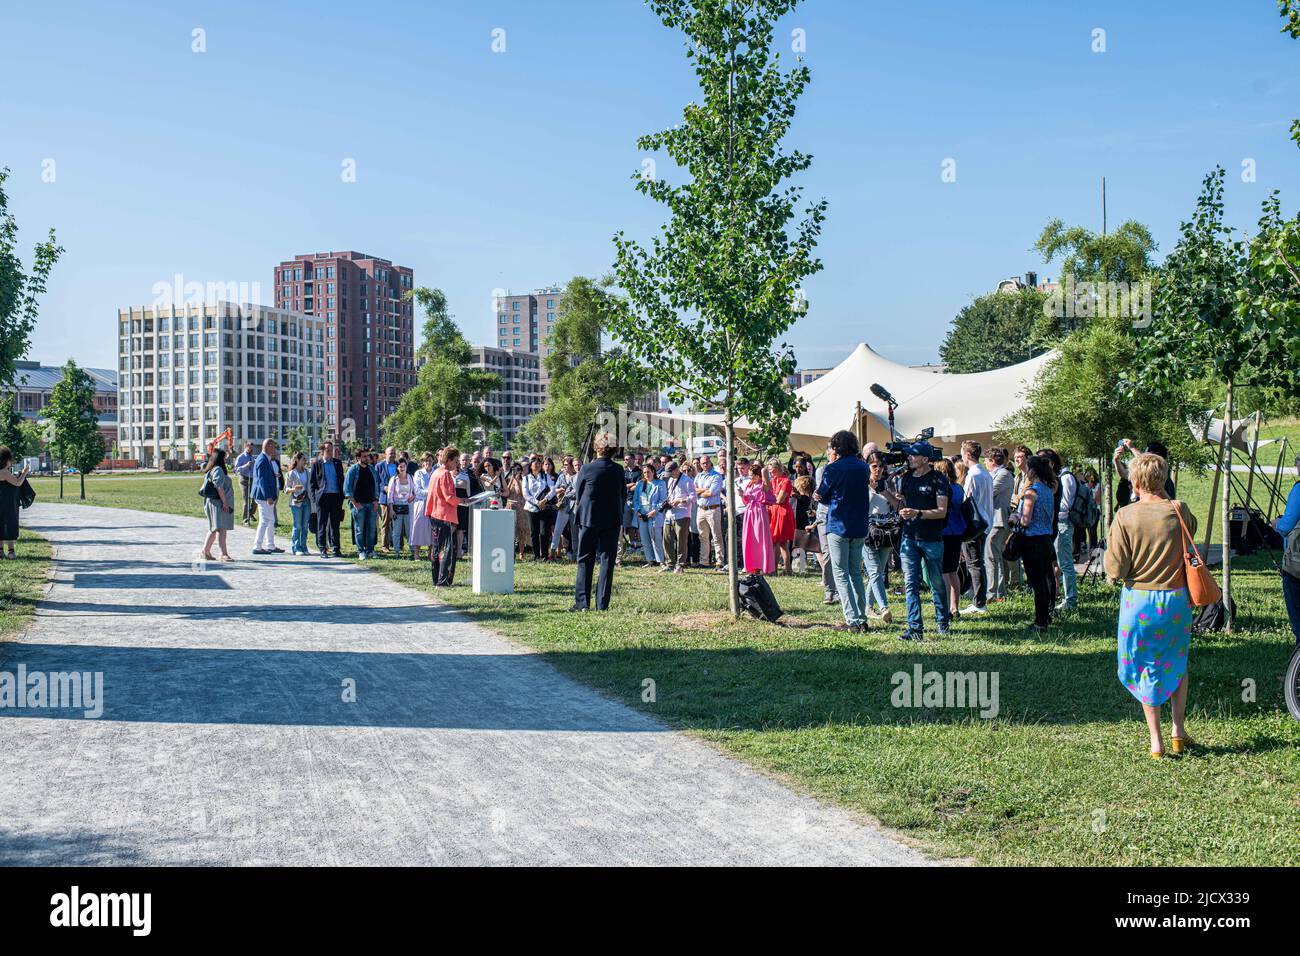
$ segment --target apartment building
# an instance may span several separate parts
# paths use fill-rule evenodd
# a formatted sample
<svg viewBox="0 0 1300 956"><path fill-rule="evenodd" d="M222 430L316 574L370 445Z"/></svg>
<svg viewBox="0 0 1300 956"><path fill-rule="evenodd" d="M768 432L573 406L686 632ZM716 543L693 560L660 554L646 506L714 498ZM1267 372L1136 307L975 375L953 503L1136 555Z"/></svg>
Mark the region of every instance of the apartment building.
<svg viewBox="0 0 1300 956"><path fill-rule="evenodd" d="M502 385L500 389L492 393L479 403L481 408L498 420L502 432L507 443L513 440L515 434L527 420L539 411L543 402L540 360L538 355L528 350L475 345L470 367L489 371L501 376Z"/></svg>
<svg viewBox="0 0 1300 956"><path fill-rule="evenodd" d="M121 457L138 459L146 468L165 458L189 458L204 452L207 444L230 427L236 445L269 437L280 439L300 426L306 426L314 448L329 430L328 419L333 412L326 394L326 320L320 317L265 307L220 303L135 307L118 310L118 440Z"/></svg>
<svg viewBox="0 0 1300 956"><path fill-rule="evenodd" d="M17 360L13 382L8 387L0 387L0 394L8 393L14 395L14 407L24 418L35 421L44 420L44 408L49 404L54 387L63 377L63 367L44 365L34 361ZM94 405L98 419L98 426L110 454L117 438L117 403L118 375L114 369L83 367L82 371L89 375L95 386Z"/></svg>
<svg viewBox="0 0 1300 956"><path fill-rule="evenodd" d="M282 261L275 269L275 307L324 319L326 338L325 370L330 434L336 437L354 437L368 444L378 444L383 419L396 409L402 395L416 383L414 309L406 295L414 289L413 271L390 260L350 250L304 254Z"/></svg>

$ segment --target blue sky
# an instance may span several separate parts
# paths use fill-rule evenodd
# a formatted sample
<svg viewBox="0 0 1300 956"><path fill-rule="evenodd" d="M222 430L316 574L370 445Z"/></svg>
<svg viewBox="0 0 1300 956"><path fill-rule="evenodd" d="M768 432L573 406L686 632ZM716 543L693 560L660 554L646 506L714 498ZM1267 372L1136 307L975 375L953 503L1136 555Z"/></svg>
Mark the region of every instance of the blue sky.
<svg viewBox="0 0 1300 956"><path fill-rule="evenodd" d="M2 2L0 12L0 164L12 168L9 191L24 251L52 224L67 252L55 269L30 358L113 366L117 307L150 302L157 282L258 282L270 302L272 267L294 253L353 248L412 266L419 284L441 286L471 341L492 342L491 292L498 287L517 292L610 268L615 230L647 239L663 219L660 207L635 192L628 179L642 163L634 138L675 123L695 86L680 43L638 0L347 3ZM1253 227L1262 198L1279 187L1288 212L1300 204L1300 155L1285 130L1300 110L1300 43L1282 35L1273 0L1164 0L1052 3L1005 0L912 4L809 0L783 23L777 41L788 51L792 29L803 29L813 78L789 142L815 156L801 184L830 205L820 250L826 268L806 286L811 309L789 335L803 366L834 364L859 340L905 363L933 360L953 313L1010 274L1057 275L1028 250L1049 217L1100 228L1099 182L1107 176L1110 222L1136 217L1168 252L1208 170L1220 163L1229 171L1228 217L1241 228ZM945 158L956 159L957 182L940 181ZM207 52L191 52L193 29L205 30ZM343 160L356 160L356 182L341 180ZM1246 158L1255 160L1257 182L1240 180ZM1095 28L1105 29L1106 52L1092 52ZM505 30L505 53L491 52L496 28ZM54 159L55 182L41 181L46 159Z"/></svg>

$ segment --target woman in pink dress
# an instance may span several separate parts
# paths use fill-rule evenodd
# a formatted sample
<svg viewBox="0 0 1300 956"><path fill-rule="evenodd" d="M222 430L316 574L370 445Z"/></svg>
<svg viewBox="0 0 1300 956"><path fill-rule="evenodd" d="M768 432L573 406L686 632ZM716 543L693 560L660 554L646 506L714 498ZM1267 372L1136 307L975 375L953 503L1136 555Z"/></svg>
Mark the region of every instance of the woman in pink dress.
<svg viewBox="0 0 1300 956"><path fill-rule="evenodd" d="M775 552L767 506L777 501L764 477L762 465L756 461L750 464L750 478L741 495L745 503L745 515L743 527L743 553L745 569L748 573L771 574L775 572Z"/></svg>

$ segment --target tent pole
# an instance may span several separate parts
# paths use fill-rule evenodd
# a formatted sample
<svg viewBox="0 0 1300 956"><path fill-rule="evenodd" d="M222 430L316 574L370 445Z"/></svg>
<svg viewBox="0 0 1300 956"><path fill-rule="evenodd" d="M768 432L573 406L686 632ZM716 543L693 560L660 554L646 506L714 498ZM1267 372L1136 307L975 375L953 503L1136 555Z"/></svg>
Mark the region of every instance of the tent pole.
<svg viewBox="0 0 1300 956"><path fill-rule="evenodd" d="M1254 481L1262 413L1257 410L1254 423L1253 438L1250 455L1246 494L1246 500L1244 504L1247 509L1251 508L1253 484Z"/></svg>
<svg viewBox="0 0 1300 956"><path fill-rule="evenodd" d="M1270 487L1270 494L1268 511L1264 519L1269 520L1274 513L1275 499L1280 494L1280 477L1286 455L1289 440L1285 435L1280 444L1279 456L1273 480Z"/></svg>

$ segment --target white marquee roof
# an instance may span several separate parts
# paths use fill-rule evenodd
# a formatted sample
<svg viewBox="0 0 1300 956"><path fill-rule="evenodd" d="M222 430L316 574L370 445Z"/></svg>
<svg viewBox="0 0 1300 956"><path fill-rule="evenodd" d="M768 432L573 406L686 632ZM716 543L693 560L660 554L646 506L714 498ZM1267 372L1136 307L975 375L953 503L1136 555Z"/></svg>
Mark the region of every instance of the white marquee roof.
<svg viewBox="0 0 1300 956"><path fill-rule="evenodd" d="M1025 390L1056 352L1050 352L1015 365L979 373L959 374L941 373L900 365L861 343L841 363L821 377L796 390L809 406L792 424L789 443L794 450L819 453L831 435L840 430L854 430L856 410L860 401L863 412L863 438L882 444L889 439L887 405L869 391L874 383L883 386L898 403L894 427L901 438L910 438L929 426L935 429L934 443L946 446L973 437L987 445L997 423L1023 407ZM696 424L722 425L722 416L714 414L675 414L668 417ZM737 433L743 436L753 426L744 419L737 422Z"/></svg>
<svg viewBox="0 0 1300 956"><path fill-rule="evenodd" d="M869 391L873 384L881 384L898 403L895 426L899 436L910 437L927 427L934 427L937 442L991 434L996 423L1021 408L1025 390L1054 353L1047 353L1020 364L986 372L966 374L939 373L907 367L882 356L865 344L860 344L844 361L820 378L796 391L808 404L808 409L794 421L790 436L794 447L809 451L839 429L852 429L858 401L868 417L866 439L880 441L888 434L888 406Z"/></svg>

